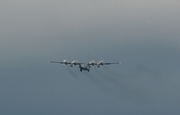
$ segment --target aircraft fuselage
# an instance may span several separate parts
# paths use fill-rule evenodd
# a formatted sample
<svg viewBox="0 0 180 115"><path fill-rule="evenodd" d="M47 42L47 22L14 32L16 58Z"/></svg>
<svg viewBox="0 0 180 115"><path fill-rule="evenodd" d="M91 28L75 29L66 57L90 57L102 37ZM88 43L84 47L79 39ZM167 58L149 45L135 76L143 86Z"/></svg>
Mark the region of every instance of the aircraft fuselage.
<svg viewBox="0 0 180 115"><path fill-rule="evenodd" d="M79 69L82 73L82 70L88 71L89 73L90 69L90 65L86 64L81 64L79 65Z"/></svg>

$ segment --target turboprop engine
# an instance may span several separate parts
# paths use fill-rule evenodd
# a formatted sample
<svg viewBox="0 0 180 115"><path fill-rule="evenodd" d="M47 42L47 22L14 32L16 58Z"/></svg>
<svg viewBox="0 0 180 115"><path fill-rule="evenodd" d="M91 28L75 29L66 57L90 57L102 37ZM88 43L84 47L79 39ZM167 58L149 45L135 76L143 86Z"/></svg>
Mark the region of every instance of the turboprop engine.
<svg viewBox="0 0 180 115"><path fill-rule="evenodd" d="M70 65L70 67L73 67L75 65L76 66L78 62L77 60L73 60Z"/></svg>
<svg viewBox="0 0 180 115"><path fill-rule="evenodd" d="M98 64L93 60L88 63L88 64L93 66Z"/></svg>
<svg viewBox="0 0 180 115"><path fill-rule="evenodd" d="M64 64L66 65L70 62L68 60L63 60Z"/></svg>
<svg viewBox="0 0 180 115"><path fill-rule="evenodd" d="M97 67L99 67L104 65L104 61L102 60L97 63Z"/></svg>

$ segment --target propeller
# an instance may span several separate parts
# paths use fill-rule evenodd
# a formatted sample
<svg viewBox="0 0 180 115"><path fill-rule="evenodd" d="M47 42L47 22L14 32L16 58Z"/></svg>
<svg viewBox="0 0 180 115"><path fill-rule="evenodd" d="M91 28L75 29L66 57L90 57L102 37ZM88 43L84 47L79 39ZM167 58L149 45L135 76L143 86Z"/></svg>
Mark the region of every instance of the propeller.
<svg viewBox="0 0 180 115"><path fill-rule="evenodd" d="M69 61L65 59L64 61L63 59L64 64L66 65L70 62Z"/></svg>
<svg viewBox="0 0 180 115"><path fill-rule="evenodd" d="M93 66L98 64L93 60L88 63L88 64Z"/></svg>
<svg viewBox="0 0 180 115"><path fill-rule="evenodd" d="M103 66L104 65L104 61L102 60L101 60L97 63L97 67Z"/></svg>
<svg viewBox="0 0 180 115"><path fill-rule="evenodd" d="M77 60L73 60L70 65L70 67L73 67L74 64L76 66L78 62Z"/></svg>

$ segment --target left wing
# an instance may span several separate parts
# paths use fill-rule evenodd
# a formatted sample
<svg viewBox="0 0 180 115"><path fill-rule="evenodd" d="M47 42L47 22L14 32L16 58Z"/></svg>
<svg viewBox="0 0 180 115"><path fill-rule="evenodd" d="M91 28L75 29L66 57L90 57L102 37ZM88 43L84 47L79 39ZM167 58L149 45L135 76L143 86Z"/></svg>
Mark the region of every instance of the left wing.
<svg viewBox="0 0 180 115"><path fill-rule="evenodd" d="M73 65L79 65L84 64L86 63L81 63L73 61L74 62L69 62L65 60L65 61L62 62L58 61L50 61L50 63L58 63L68 65L68 64L72 66Z"/></svg>

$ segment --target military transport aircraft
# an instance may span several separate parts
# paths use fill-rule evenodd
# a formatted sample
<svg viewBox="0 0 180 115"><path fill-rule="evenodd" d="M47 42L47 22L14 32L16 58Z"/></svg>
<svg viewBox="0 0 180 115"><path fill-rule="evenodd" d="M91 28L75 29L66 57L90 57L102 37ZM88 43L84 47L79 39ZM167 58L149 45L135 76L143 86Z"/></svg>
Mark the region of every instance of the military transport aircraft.
<svg viewBox="0 0 180 115"><path fill-rule="evenodd" d="M50 61L50 63L58 63L66 65L70 65L70 67L77 66L79 66L79 69L81 73L84 69L84 71L88 71L89 72L90 71L90 67L93 66L101 67L101 66L113 64L121 64L121 62L118 62L106 63L102 60L98 62L96 62L93 60L88 63L80 63L76 60L71 61L73 62L66 61L68 60L63 60L62 62L56 61Z"/></svg>

